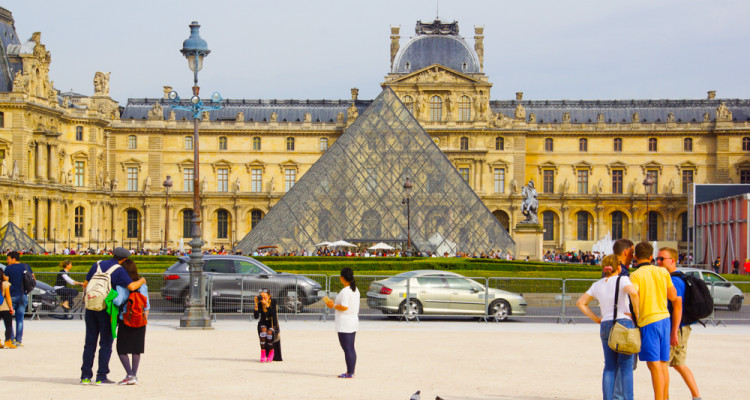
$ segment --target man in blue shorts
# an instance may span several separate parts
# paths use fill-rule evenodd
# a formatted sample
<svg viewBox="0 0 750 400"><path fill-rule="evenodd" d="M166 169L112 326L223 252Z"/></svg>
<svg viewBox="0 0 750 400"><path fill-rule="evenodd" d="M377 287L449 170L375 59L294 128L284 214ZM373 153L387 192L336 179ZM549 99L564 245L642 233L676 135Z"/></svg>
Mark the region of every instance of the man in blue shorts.
<svg viewBox="0 0 750 400"><path fill-rule="evenodd" d="M641 332L641 350L639 354L639 360L646 361L651 375L655 400L666 400L668 376L668 363L670 359L670 346L678 346L678 334L682 312L682 302L676 291L668 271L664 269L651 264L653 253L653 247L648 241L636 244L635 253L638 269L630 275L631 282L639 293L638 316L638 322ZM671 302L674 316L671 320L667 305L667 299Z"/></svg>

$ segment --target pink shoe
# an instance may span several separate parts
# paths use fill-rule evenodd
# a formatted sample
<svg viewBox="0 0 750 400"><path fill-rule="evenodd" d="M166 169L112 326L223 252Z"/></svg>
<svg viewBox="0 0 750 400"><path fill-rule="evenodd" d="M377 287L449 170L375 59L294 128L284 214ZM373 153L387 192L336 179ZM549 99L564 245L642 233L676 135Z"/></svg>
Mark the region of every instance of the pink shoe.
<svg viewBox="0 0 750 400"><path fill-rule="evenodd" d="M266 362L272 362L274 358L274 350L270 350L270 353L269 351L268 356Z"/></svg>
<svg viewBox="0 0 750 400"><path fill-rule="evenodd" d="M262 363L267 362L266 352L265 350L261 350L261 354L260 361Z"/></svg>

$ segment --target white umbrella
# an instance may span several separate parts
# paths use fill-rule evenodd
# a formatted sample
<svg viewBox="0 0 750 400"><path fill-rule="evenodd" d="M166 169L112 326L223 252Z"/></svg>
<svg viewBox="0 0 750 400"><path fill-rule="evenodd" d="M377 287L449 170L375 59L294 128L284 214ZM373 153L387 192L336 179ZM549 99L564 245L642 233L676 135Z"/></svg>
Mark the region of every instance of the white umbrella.
<svg viewBox="0 0 750 400"><path fill-rule="evenodd" d="M327 246L331 246L333 244L330 242L325 241L315 245L317 247Z"/></svg>
<svg viewBox="0 0 750 400"><path fill-rule="evenodd" d="M343 240L339 240L330 244L330 246L335 247L357 247L357 245L347 242Z"/></svg>
<svg viewBox="0 0 750 400"><path fill-rule="evenodd" d="M395 248L382 242L381 242L379 243L378 243L367 249L372 250L392 250Z"/></svg>

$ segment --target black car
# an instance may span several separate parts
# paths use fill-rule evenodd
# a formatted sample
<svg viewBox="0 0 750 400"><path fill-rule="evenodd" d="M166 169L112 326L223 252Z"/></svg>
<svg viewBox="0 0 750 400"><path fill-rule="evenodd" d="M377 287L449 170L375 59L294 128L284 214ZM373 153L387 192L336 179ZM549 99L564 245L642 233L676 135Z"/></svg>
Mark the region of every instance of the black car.
<svg viewBox="0 0 750 400"><path fill-rule="evenodd" d="M26 316L31 316L36 310L41 308L42 311L52 311L58 304L58 299L55 291L53 287L37 279L35 288L28 294L29 302L26 311ZM0 263L0 269L4 270L6 266Z"/></svg>
<svg viewBox="0 0 750 400"><path fill-rule="evenodd" d="M214 310L242 309L247 310L253 306L253 299L261 289L268 289L272 296L277 299L280 312L300 312L303 307L319 301L324 295L321 284L307 277L293 274L276 272L264 264L252 258L233 255L205 255L203 273L208 282ZM165 271L161 293L163 298L175 303L186 305L188 300L189 271L188 266L189 257L182 257Z"/></svg>

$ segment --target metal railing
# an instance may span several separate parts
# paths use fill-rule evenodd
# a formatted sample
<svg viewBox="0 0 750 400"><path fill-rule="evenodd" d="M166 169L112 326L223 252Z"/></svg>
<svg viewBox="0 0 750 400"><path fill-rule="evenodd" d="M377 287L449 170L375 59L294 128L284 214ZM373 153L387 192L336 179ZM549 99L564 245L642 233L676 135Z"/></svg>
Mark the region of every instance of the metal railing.
<svg viewBox="0 0 750 400"><path fill-rule="evenodd" d="M440 317L475 317L481 321L522 320L555 320L559 323L570 323L587 319L574 304L596 279L521 278L499 277L450 278L444 277L436 279L415 277L405 278L398 282L390 275L363 275L355 277L361 295L359 316L364 317L387 317L408 321L419 321L426 316ZM270 283L249 274L204 274L204 296L208 311L215 317L219 315L252 315L255 307L254 299L261 289L268 289L277 300L278 314L286 319L292 316L317 317L326 321L334 312L323 303L322 297L327 294L332 300L343 287L337 275L310 274L289 276L288 285L280 288L269 287ZM750 323L750 306L744 305L746 293L750 293L750 281L707 282L715 301L715 311L703 322L715 325L724 325L728 322ZM81 286L72 287L79 293L70 302L71 309L62 309L62 299L49 286L53 287L59 273L36 272L37 281L48 285L40 284L29 296L29 316L37 319L41 317L62 318L83 318L84 311ZM151 315L183 315L186 302L186 286L171 290L165 274L142 274L148 285ZM72 279L81 282L85 280L85 273L68 273ZM597 301L593 301L590 306L595 313L599 313ZM310 292L310 279L320 286ZM383 283L390 291L380 289Z"/></svg>

